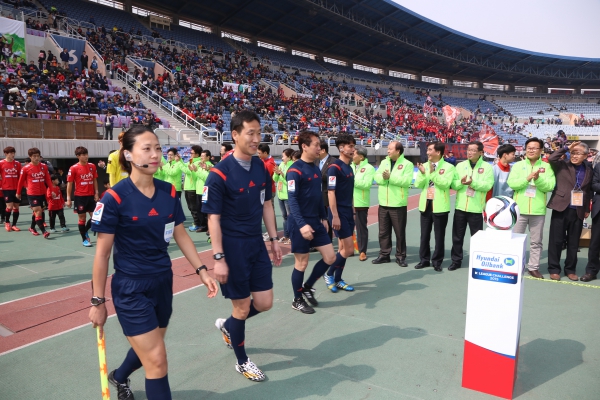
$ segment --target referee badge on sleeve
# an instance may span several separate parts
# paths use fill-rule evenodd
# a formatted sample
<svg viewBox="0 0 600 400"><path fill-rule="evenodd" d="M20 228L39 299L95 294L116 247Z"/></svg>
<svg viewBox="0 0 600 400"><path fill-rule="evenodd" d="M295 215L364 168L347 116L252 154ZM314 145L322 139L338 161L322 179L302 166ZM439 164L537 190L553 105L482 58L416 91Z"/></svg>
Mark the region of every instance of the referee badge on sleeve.
<svg viewBox="0 0 600 400"><path fill-rule="evenodd" d="M295 180L290 180L287 182L288 192L295 192Z"/></svg>
<svg viewBox="0 0 600 400"><path fill-rule="evenodd" d="M262 189L260 195L261 206L262 205L264 205L265 197L265 189Z"/></svg>
<svg viewBox="0 0 600 400"><path fill-rule="evenodd" d="M203 187L202 197L202 201L203 203L207 203L208 197L208 187L206 186Z"/></svg>
<svg viewBox="0 0 600 400"><path fill-rule="evenodd" d="M98 202L92 215L92 222L97 225L100 224L104 208L104 204L99 202Z"/></svg>
<svg viewBox="0 0 600 400"><path fill-rule="evenodd" d="M336 180L337 180L336 176L330 176L329 179L329 187L335 188L336 186Z"/></svg>

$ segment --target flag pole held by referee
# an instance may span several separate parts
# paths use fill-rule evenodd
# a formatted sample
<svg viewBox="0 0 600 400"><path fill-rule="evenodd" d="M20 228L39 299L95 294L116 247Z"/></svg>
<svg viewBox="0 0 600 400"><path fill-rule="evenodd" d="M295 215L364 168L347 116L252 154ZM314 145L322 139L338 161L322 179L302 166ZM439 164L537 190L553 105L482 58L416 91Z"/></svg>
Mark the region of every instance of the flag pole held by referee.
<svg viewBox="0 0 600 400"><path fill-rule="evenodd" d="M101 332L102 327L98 326L96 328L97 337L97 341L99 361L100 377L102 393L102 400L110 400L110 392L108 386L108 376L106 359L105 342L105 337L104 332Z"/></svg>

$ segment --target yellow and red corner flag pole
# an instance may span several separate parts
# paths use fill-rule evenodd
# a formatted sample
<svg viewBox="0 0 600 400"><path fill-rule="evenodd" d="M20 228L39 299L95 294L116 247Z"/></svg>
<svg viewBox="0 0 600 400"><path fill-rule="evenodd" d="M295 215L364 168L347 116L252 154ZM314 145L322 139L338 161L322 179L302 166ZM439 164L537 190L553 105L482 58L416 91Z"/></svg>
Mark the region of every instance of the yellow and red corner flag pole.
<svg viewBox="0 0 600 400"><path fill-rule="evenodd" d="M354 231L352 236L353 242L354 253L357 254L359 254L359 250L357 241L356 232L357 231Z"/></svg>
<svg viewBox="0 0 600 400"><path fill-rule="evenodd" d="M106 361L105 342L105 335L101 334L100 327L96 327L97 335L97 342L98 348L100 376L102 392L102 400L110 400L110 394L108 386L108 374Z"/></svg>

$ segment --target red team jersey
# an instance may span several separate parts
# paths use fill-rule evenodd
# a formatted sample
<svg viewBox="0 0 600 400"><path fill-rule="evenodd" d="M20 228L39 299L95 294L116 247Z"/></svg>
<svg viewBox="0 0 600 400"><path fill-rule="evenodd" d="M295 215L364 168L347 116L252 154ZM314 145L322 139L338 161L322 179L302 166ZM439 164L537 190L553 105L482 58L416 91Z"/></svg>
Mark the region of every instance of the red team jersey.
<svg viewBox="0 0 600 400"><path fill-rule="evenodd" d="M26 187L28 197L29 196L45 196L48 188L53 187L47 166L40 162L37 166L32 163L25 166L21 169L21 173L17 188L17 194L20 194L23 187Z"/></svg>
<svg viewBox="0 0 600 400"><path fill-rule="evenodd" d="M70 167L67 178L67 182L75 182L75 189L74 196L95 196L94 181L98 177L95 164L90 163L83 165L78 163Z"/></svg>
<svg viewBox="0 0 600 400"><path fill-rule="evenodd" d="M9 162L5 160L0 160L0 175L1 179L0 184L0 190L16 190L18 185L21 168L21 163L17 161Z"/></svg>
<svg viewBox="0 0 600 400"><path fill-rule="evenodd" d="M47 191L46 196L48 204L48 210L53 211L59 210L63 209L65 202L59 187L57 186L51 186Z"/></svg>

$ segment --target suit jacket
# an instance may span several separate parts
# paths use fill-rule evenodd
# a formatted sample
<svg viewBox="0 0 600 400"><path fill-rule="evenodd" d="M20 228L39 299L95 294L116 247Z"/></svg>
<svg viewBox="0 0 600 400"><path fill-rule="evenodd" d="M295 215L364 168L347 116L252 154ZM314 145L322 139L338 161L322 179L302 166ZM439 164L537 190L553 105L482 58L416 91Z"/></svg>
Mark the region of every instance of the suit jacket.
<svg viewBox="0 0 600 400"><path fill-rule="evenodd" d="M328 192L328 182L327 171L332 162L334 161L335 157L334 157L330 155L329 156L325 162L321 170L322 176L322 190L323 200L325 207L329 207ZM320 161L319 159L318 161L316 161L317 166L319 165Z"/></svg>
<svg viewBox="0 0 600 400"><path fill-rule="evenodd" d="M591 215L593 219L600 211L600 163L593 168L592 191L595 193L592 199L592 210Z"/></svg>
<svg viewBox="0 0 600 400"><path fill-rule="evenodd" d="M556 186L553 191L550 200L547 205L548 208L561 212L565 210L569 207L571 200L571 191L576 187L576 170L574 165L568 160L559 159L566 153L567 149L562 148L549 155L549 162L556 176ZM584 214L590 212L590 203L592 195L592 180L593 172L588 163L582 163L585 167L585 174L581 188L583 192L583 205L576 208L578 217L582 220L586 219Z"/></svg>

